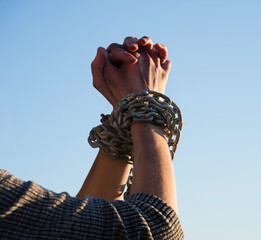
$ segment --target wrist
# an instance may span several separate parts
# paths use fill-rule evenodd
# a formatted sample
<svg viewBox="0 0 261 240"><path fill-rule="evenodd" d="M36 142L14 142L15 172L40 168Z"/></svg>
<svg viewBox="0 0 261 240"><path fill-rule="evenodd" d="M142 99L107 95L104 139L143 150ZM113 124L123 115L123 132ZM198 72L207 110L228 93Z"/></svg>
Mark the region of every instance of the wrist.
<svg viewBox="0 0 261 240"><path fill-rule="evenodd" d="M149 134L147 133L154 133L161 136L165 138L164 134L164 130L162 126L158 126L150 123L135 123L131 126L131 130L132 138L143 137L141 138L147 137L145 136Z"/></svg>
<svg viewBox="0 0 261 240"><path fill-rule="evenodd" d="M157 126L149 123L135 123L131 128L131 130L133 142L135 158L141 153L146 155L150 155L149 159L150 158L154 155L154 151L159 143L165 145L165 148L168 149L168 144L166 138L164 134L164 130L161 126ZM151 149L155 149L152 152ZM153 153L152 155L150 154Z"/></svg>

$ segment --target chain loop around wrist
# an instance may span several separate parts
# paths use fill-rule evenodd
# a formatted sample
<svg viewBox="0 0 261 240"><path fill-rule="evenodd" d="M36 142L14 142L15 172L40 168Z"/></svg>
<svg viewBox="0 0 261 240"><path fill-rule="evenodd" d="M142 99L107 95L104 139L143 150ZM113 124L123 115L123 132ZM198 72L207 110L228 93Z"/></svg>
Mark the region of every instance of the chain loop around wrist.
<svg viewBox="0 0 261 240"><path fill-rule="evenodd" d="M88 140L89 144L94 148L100 148L105 156L112 159L120 158L124 160L126 162L130 164L132 164L133 163L131 155L132 155L132 151L133 147L132 141L130 137L126 137L124 134L120 134L120 132L112 126L110 124L110 115L107 115L101 114L101 124L91 130L90 133Z"/></svg>
<svg viewBox="0 0 261 240"><path fill-rule="evenodd" d="M129 94L122 98L118 104L116 110L109 115L102 115L101 122L103 123L92 129L89 136L88 141L91 146L95 148L98 147L102 149L104 155L113 159L120 158L131 164L133 163L133 159L132 155L133 151L133 145L130 127L135 123L144 122L162 126L169 145L172 159L174 158L174 154L176 150L183 124L181 112L177 105L165 95L154 91L145 91L135 94Z"/></svg>
<svg viewBox="0 0 261 240"><path fill-rule="evenodd" d="M183 124L182 119L182 115L180 110L176 104L169 98L163 94L153 91L149 91L147 90L142 92L133 94L129 94L122 98L118 104L116 110L111 113L110 118L110 124L113 128L118 129L119 133L130 139L128 140L132 141L131 136L130 128L134 123L138 123L142 122L162 126L169 145L172 159L174 158L174 154L176 150Z"/></svg>

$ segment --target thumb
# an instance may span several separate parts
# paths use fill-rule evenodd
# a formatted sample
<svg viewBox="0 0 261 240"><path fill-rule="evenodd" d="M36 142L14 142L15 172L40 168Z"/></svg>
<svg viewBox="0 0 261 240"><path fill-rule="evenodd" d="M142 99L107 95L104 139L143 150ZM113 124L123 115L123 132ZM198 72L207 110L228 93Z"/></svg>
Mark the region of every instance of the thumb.
<svg viewBox="0 0 261 240"><path fill-rule="evenodd" d="M111 91L104 77L104 69L107 62L108 64L108 54L106 50L104 48L100 47L97 50L97 54L94 60L91 65L91 67L93 78L93 86L110 102L113 106L117 104L117 101Z"/></svg>

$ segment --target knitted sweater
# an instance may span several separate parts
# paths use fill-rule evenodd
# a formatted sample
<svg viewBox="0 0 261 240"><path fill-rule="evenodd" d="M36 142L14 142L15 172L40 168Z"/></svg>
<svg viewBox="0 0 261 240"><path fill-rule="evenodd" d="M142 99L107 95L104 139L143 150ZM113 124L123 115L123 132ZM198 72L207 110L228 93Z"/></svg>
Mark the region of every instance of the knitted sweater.
<svg viewBox="0 0 261 240"><path fill-rule="evenodd" d="M0 239L86 239L168 239L180 240L184 238L182 229L177 215L174 210L161 200L153 195L142 193L133 194L128 201L114 201L110 202L104 199L88 196L84 199L75 198L64 192L59 194L55 193L44 188L31 181L26 182L16 178L4 170L0 170Z"/></svg>

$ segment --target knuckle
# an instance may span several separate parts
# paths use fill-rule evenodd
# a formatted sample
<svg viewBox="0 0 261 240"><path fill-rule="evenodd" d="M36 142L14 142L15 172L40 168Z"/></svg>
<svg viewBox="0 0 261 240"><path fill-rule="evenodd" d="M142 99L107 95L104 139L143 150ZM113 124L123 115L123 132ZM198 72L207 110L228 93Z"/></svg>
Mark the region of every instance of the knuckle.
<svg viewBox="0 0 261 240"><path fill-rule="evenodd" d="M97 52L99 52L103 50L103 47L98 47Z"/></svg>
<svg viewBox="0 0 261 240"><path fill-rule="evenodd" d="M112 45L111 43L107 49L109 53L110 52L117 48L121 48L123 46L117 43L112 43Z"/></svg>
<svg viewBox="0 0 261 240"><path fill-rule="evenodd" d="M144 36L141 38L148 39L146 40L150 39L148 36Z"/></svg>
<svg viewBox="0 0 261 240"><path fill-rule="evenodd" d="M98 90L100 89L100 85L101 84L97 83L97 81L93 81L93 87Z"/></svg>
<svg viewBox="0 0 261 240"><path fill-rule="evenodd" d="M167 47L163 44L159 44L162 48L167 49Z"/></svg>
<svg viewBox="0 0 261 240"><path fill-rule="evenodd" d="M126 40L133 39L135 37L129 36L124 39Z"/></svg>
<svg viewBox="0 0 261 240"><path fill-rule="evenodd" d="M94 69L95 68L97 64L95 60L93 60L91 64L91 69Z"/></svg>
<svg viewBox="0 0 261 240"><path fill-rule="evenodd" d="M124 42L135 42L136 43L137 42L137 38L136 38L132 36L129 36L125 38Z"/></svg>
<svg viewBox="0 0 261 240"><path fill-rule="evenodd" d="M118 48L114 49L111 53L110 51L109 58L109 59L114 60L116 57L116 59L122 55L124 51L124 50L120 48Z"/></svg>
<svg viewBox="0 0 261 240"><path fill-rule="evenodd" d="M116 48L110 53L112 54L116 54L124 52L125 51L121 48Z"/></svg>

